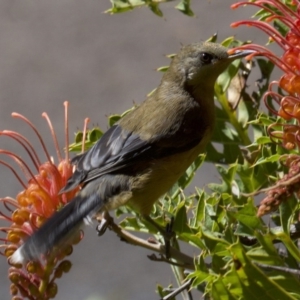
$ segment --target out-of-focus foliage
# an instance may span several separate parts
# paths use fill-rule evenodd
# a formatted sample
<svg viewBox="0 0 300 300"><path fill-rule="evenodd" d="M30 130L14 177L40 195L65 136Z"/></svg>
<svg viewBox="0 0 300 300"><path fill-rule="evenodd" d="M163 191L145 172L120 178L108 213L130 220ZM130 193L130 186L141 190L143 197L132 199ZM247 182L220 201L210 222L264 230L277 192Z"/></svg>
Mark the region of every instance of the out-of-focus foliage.
<svg viewBox="0 0 300 300"><path fill-rule="evenodd" d="M111 8L106 11L106 13L114 14L129 11L139 7L146 6L155 14L158 16L162 17L163 16L163 12L161 11L160 7L162 3L171 2L178 2L178 3L175 7L176 9L189 16L194 16L194 14L190 6L190 0L182 0L178 1L170 0L111 0L112 6Z"/></svg>

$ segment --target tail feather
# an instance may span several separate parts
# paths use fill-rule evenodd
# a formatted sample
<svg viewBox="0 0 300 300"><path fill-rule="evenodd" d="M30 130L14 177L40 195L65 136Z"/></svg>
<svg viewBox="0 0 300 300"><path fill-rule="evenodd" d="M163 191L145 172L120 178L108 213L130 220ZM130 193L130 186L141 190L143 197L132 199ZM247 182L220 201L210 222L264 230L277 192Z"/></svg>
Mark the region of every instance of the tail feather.
<svg viewBox="0 0 300 300"><path fill-rule="evenodd" d="M79 193L74 199L59 211L49 218L33 235L29 237L21 247L12 255L11 260L12 263L23 263L30 260L38 260L42 254L45 254L55 246L63 242L75 230L80 228L86 218L97 211L103 206L103 202L95 192L86 199Z"/></svg>

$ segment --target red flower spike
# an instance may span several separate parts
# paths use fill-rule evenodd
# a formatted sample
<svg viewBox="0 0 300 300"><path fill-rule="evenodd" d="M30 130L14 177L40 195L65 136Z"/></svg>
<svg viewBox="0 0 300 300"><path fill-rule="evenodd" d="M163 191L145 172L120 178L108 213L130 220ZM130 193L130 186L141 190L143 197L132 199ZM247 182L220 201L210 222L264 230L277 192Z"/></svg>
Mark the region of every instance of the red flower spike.
<svg viewBox="0 0 300 300"><path fill-rule="evenodd" d="M255 27L267 34L270 40L278 44L281 48L283 52L281 57L277 56L264 47L254 44L244 45L231 50L234 51L246 49L257 51L252 56L260 55L264 56L272 62L284 72L279 80L273 82L269 85L269 89L264 95L264 101L270 112L284 119L282 124L277 122L269 126L267 131L272 141L281 143L283 147L289 150L300 149L300 1L296 0L290 1L288 5L280 0L259 0L247 2L245 1L236 3L231 7L235 9L241 6L252 5L264 10L269 16L264 20L243 20L232 24L233 28L241 25L247 25ZM300 155L291 155L288 165L288 174L278 181L276 186L268 191L266 198L261 203L257 215L261 216L275 209L293 193L300 196L300 180L293 181L293 176L300 173ZM277 20L284 24L288 30L284 36L270 22ZM276 86L283 90L283 94L274 91ZM277 186L288 181L288 185L282 188ZM272 107L271 102L277 106L277 110ZM284 124L284 120L289 123Z"/></svg>
<svg viewBox="0 0 300 300"><path fill-rule="evenodd" d="M68 179L73 174L73 166L70 164L67 150L69 145L68 136L68 112L67 114L68 103L65 101L65 125L66 143L65 147L66 151L65 158L62 157L54 130L51 121L46 113L41 114L48 123L55 147L58 160L58 164L55 164L48 151L41 135L32 123L22 115L13 112L12 116L20 119L30 126L37 136L48 160L44 163L42 163L30 142L23 136L15 132L7 130L0 132L0 135L5 135L18 142L21 147L26 151L31 162L35 170L33 171L29 168L25 161L15 154L5 150L0 150L1 153L12 159L16 162L26 179L27 180L23 180L16 170L8 163L0 160L0 164L5 166L12 171L18 181L24 189L16 197L16 199L8 198L0 198L0 204L4 205L0 209L0 219L7 221L8 227L0 227L0 231L6 234L5 238L0 238L0 253L8 258L9 265L9 257L22 245L23 241L45 222L52 214L70 201L75 195L79 188L61 195L59 192L65 185ZM70 270L72 264L68 261L63 261L63 259L71 254L73 250L72 245L77 244L83 237L82 231L78 231L66 244L41 258L41 262L28 262L25 266L19 265L12 265L9 269L9 278L12 283L10 290L11 290L12 299L49 299L54 297L57 293L57 286L53 281L58 278L56 270L58 265L61 269L60 276Z"/></svg>

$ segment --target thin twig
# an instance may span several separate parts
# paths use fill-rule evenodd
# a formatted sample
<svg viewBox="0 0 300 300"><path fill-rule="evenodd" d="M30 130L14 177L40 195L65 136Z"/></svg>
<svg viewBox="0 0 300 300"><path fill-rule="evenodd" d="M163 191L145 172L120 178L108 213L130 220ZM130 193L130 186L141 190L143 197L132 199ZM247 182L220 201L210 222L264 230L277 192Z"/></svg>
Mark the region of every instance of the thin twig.
<svg viewBox="0 0 300 300"><path fill-rule="evenodd" d="M154 253L150 255L147 255L148 258L152 261L161 262L165 262L171 265L185 268L185 265L182 264L171 260L166 258L164 255L160 255L160 257L157 257Z"/></svg>
<svg viewBox="0 0 300 300"><path fill-rule="evenodd" d="M124 240L130 244L142 247L163 255L166 253L165 246L159 243L154 243L144 239L138 237L121 228L120 226L115 223L112 217L106 215L105 217L109 223L109 228L113 231L123 240ZM173 247L170 247L170 258L171 258L181 263L181 265L185 268L192 270L194 270L194 261L193 257L187 255L179 251Z"/></svg>
<svg viewBox="0 0 300 300"><path fill-rule="evenodd" d="M280 266L269 265L260 263L253 261L254 264L262 268L262 269L271 270L276 270L291 274L298 275L299 277L300 273L300 270L296 269L289 268Z"/></svg>
<svg viewBox="0 0 300 300"><path fill-rule="evenodd" d="M171 299L176 296L183 291L189 288L190 284L191 286L192 279L187 280L183 285L182 285L166 296L160 299L163 300L167 300ZM190 293L190 300L191 298L192 300L191 296L192 297Z"/></svg>

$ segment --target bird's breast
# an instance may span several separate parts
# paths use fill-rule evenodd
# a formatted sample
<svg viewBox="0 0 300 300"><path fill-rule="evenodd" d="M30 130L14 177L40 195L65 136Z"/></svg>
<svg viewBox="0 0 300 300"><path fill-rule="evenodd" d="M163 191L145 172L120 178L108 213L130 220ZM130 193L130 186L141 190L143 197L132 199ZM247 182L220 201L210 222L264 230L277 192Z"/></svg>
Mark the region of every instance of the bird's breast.
<svg viewBox="0 0 300 300"><path fill-rule="evenodd" d="M197 158L199 154L204 152L206 144L208 143L211 133L207 132L204 136L205 136L197 146L187 151L169 156L164 157L160 159L154 160L149 168L143 171L140 175L135 177L134 181L132 182L131 197L128 203L131 206L142 214L147 216L150 212L155 201L169 190L184 173L193 162Z"/></svg>

